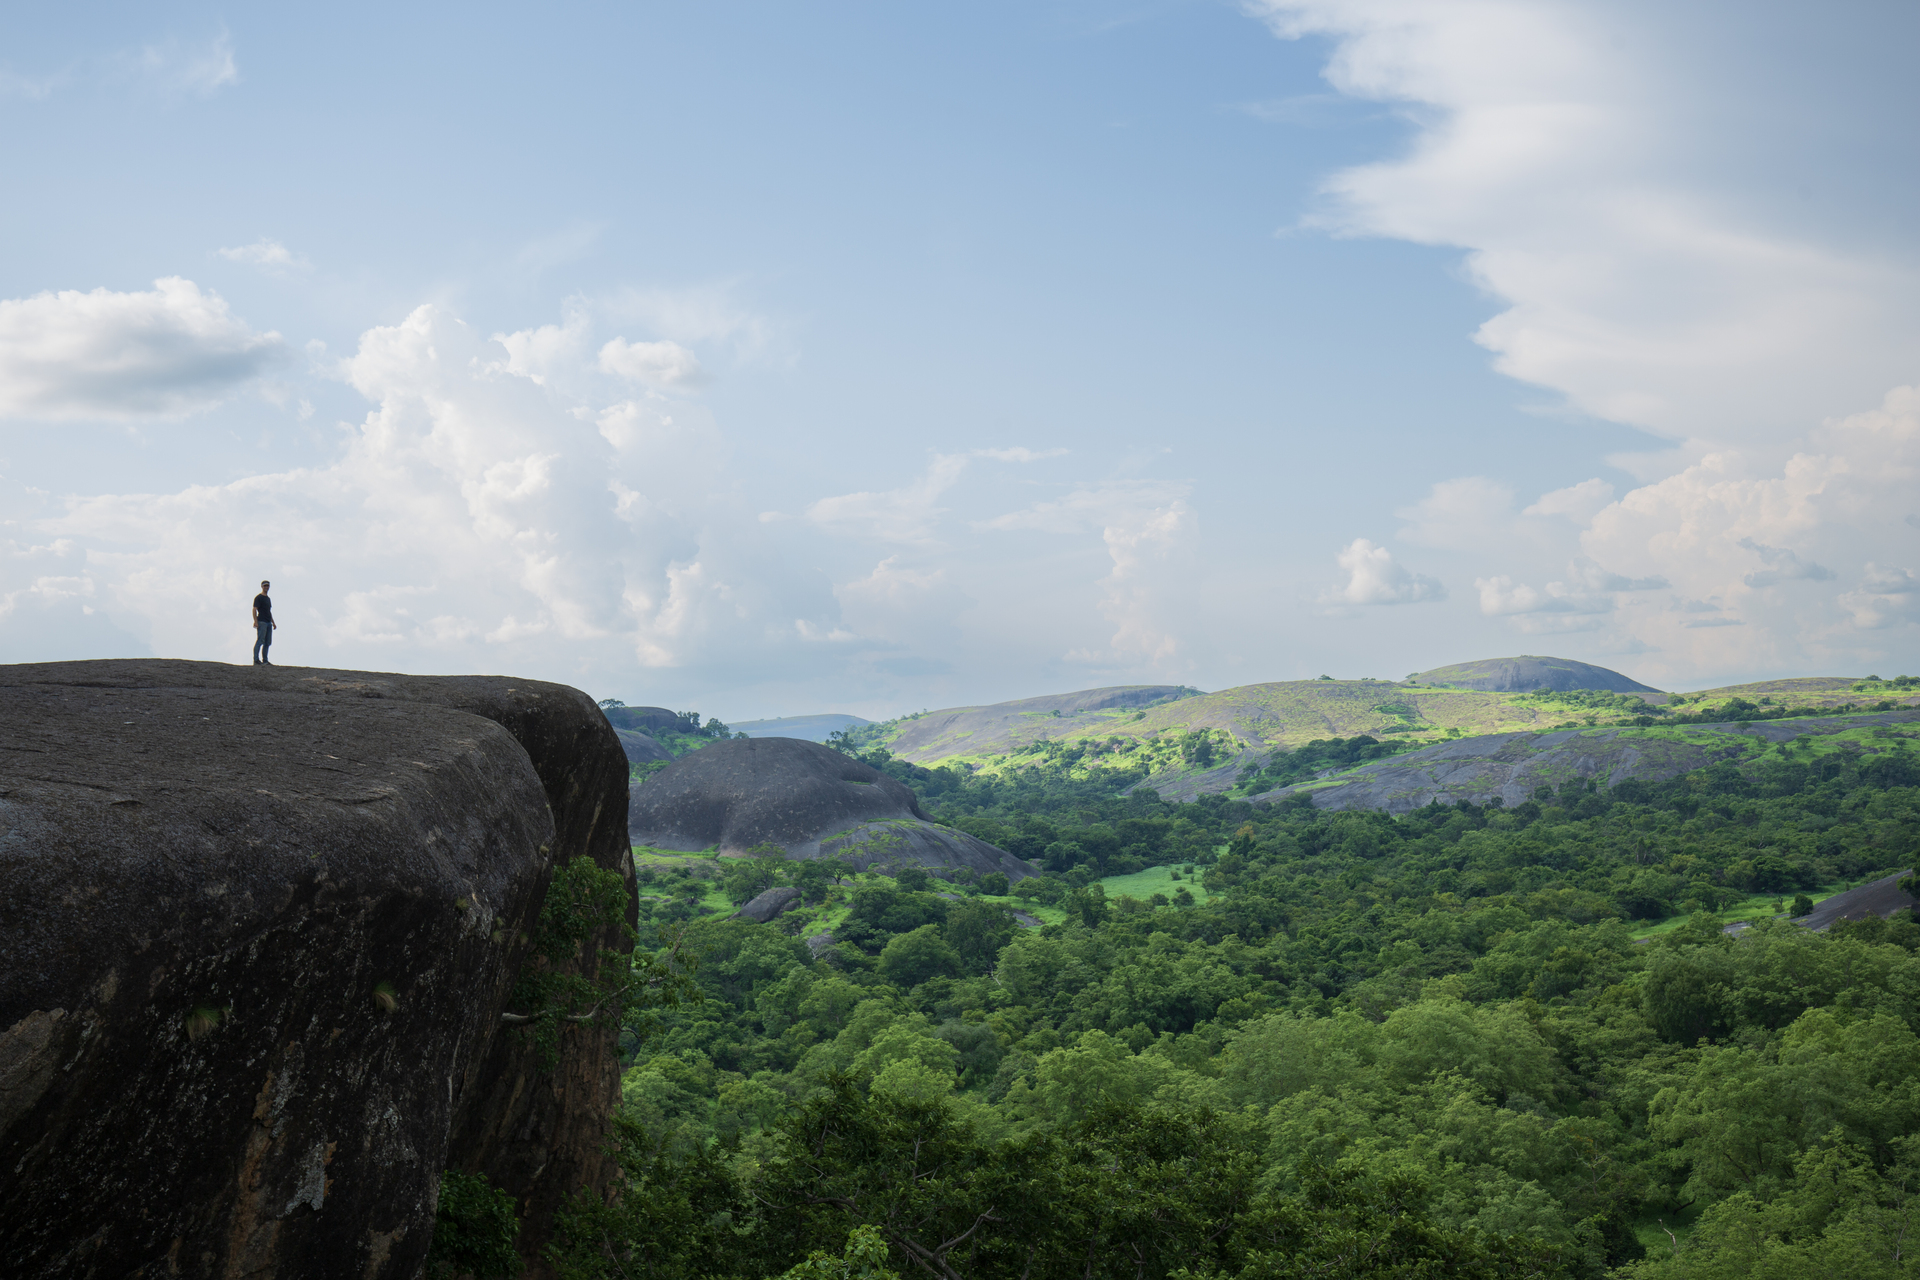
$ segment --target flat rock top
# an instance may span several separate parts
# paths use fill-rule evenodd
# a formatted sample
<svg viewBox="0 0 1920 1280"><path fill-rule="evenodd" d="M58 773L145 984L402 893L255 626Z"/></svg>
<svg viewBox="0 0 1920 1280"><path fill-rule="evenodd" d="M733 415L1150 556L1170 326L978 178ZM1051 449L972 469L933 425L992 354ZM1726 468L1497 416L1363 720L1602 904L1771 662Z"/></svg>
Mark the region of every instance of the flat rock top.
<svg viewBox="0 0 1920 1280"><path fill-rule="evenodd" d="M1595 690L1629 693L1651 693L1660 692L1613 670L1567 659L1534 655L1480 660L1446 666L1417 674L1411 678L1423 683L1450 685L1459 688L1498 692Z"/></svg>
<svg viewBox="0 0 1920 1280"><path fill-rule="evenodd" d="M167 661L117 661L0 666L0 884L0 1024L32 1008L70 1007L123 942L201 927L227 932L277 908L294 884L320 884L326 892L353 893L369 886L466 884L484 902L501 893L510 860L462 861L447 851L551 839L545 793L524 748L498 721L548 699L587 700L564 686L493 678L429 678Z"/></svg>
<svg viewBox="0 0 1920 1280"><path fill-rule="evenodd" d="M631 793L628 830L636 843L667 849L698 850L717 846L724 852L741 852L760 844L801 845L861 823L889 819L926 819L910 789L867 765L819 744L784 737L725 741L682 757Z"/></svg>

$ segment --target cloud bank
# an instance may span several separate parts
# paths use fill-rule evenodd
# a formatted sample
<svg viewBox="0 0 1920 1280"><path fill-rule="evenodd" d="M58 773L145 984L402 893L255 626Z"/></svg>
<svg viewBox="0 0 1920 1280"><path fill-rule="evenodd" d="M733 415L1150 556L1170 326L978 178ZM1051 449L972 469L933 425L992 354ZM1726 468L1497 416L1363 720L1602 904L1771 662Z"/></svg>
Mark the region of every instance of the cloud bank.
<svg viewBox="0 0 1920 1280"><path fill-rule="evenodd" d="M1894 208L1871 177L1837 176L1826 155L1920 110L1912 78L1871 116L1855 86L1913 20L1890 13L1823 33L1836 45L1816 60L1801 56L1802 11L1523 0L1264 0L1251 6L1279 36L1329 39L1328 81L1343 94L1400 109L1413 129L1404 153L1332 176L1313 224L1333 232L1461 248L1468 277L1504 307L1475 334L1507 375L1561 393L1572 410L1647 429L1679 444L1671 454L1620 460L1650 482L1622 493L1602 478L1583 479L1520 507L1508 485L1481 475L1446 480L1402 514L1406 541L1452 553L1474 568L1480 611L1523 633L1585 631L1595 652L1633 652L1650 678L1860 668L1914 648L1916 392L1920 363L1920 240L1910 219L1872 219L1860 210ZM1386 550L1360 540L1341 553L1345 603L1399 603L1415 597ZM1830 178L1817 206L1805 175Z"/></svg>

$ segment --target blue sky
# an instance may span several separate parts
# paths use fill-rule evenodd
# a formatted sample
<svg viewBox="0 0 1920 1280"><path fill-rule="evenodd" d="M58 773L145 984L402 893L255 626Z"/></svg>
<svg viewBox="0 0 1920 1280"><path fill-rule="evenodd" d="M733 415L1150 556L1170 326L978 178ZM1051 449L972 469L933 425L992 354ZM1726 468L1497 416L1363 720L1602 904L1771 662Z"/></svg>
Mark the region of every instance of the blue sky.
<svg viewBox="0 0 1920 1280"><path fill-rule="evenodd" d="M239 661L253 582L274 579L283 663L435 672L503 670L738 719L836 709L870 715L1106 684L1382 675L1517 651L1585 658L1675 689L1774 675L1920 668L1920 313L1914 80L1896 60L1920 33L1912 7L1411 0L1084 3L329 7L78 6L0 16L0 159L17 195L0 209L0 661L144 654Z"/></svg>

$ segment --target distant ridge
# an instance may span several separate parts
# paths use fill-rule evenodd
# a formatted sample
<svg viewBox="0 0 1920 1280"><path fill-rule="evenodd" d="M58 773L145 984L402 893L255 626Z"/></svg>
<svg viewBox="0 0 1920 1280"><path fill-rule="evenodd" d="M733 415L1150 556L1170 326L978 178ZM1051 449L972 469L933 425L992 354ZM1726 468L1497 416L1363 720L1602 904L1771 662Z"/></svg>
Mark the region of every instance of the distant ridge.
<svg viewBox="0 0 1920 1280"><path fill-rule="evenodd" d="M731 723L728 727L751 738L782 737L824 743L830 734L870 724L869 720L843 713L824 713Z"/></svg>
<svg viewBox="0 0 1920 1280"><path fill-rule="evenodd" d="M1477 660L1437 668L1409 677L1420 683L1491 692L1509 692L1594 690L1624 693L1657 693L1662 692L1610 669L1563 658L1525 655L1514 657Z"/></svg>

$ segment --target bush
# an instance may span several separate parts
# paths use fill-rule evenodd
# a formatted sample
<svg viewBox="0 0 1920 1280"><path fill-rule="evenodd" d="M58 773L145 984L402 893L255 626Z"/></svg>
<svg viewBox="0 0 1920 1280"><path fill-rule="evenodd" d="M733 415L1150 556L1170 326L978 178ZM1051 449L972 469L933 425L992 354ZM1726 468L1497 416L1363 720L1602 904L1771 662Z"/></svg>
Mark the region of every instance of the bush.
<svg viewBox="0 0 1920 1280"><path fill-rule="evenodd" d="M447 1170L442 1177L434 1231L427 1258L427 1274L437 1280L468 1274L479 1280L493 1280L517 1275L521 1267L514 1245L520 1227L514 1212L514 1197L493 1185L483 1174Z"/></svg>

